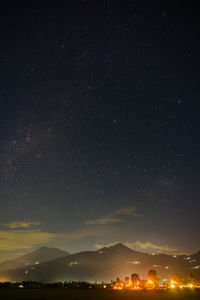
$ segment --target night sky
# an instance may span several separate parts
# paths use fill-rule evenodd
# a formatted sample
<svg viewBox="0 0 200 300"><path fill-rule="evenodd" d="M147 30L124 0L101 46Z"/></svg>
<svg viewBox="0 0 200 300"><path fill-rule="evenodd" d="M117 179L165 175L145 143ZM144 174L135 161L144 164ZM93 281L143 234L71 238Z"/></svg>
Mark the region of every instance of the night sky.
<svg viewBox="0 0 200 300"><path fill-rule="evenodd" d="M0 260L29 252L41 246L53 246L72 252L97 249L102 246L121 241L136 250L148 252L193 253L200 250L199 230L200 226L200 83L200 29L199 23L200 1L158 1L154 0L122 1L66 1L65 5L48 3L23 6L3 6L0 12Z"/></svg>

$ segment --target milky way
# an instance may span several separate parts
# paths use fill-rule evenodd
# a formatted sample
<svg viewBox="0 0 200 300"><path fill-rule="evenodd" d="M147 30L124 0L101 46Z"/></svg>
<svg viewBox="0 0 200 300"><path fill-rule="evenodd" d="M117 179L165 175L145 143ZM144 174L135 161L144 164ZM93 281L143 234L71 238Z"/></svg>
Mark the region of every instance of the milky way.
<svg viewBox="0 0 200 300"><path fill-rule="evenodd" d="M126 242L143 251L163 250L181 253L199 251L197 231L200 225L199 216L199 187L200 171L199 150L200 146L199 131L200 126L199 77L200 64L199 55L199 1L183 2L180 7L176 3L152 1L100 1L96 3L88 1L68 1L64 6L38 5L20 8L1 8L1 33L0 59L1 63L0 98L0 233L9 232L8 239L0 249L0 254L7 250L15 254L19 253L20 245L9 246L11 232L16 236L30 232L33 242L22 245L20 253L44 244L60 247L70 252L95 248L97 244L105 245L111 242ZM47 237L42 240L38 239L38 232ZM7 226L14 222L20 226ZM28 227L21 227L26 222Z"/></svg>

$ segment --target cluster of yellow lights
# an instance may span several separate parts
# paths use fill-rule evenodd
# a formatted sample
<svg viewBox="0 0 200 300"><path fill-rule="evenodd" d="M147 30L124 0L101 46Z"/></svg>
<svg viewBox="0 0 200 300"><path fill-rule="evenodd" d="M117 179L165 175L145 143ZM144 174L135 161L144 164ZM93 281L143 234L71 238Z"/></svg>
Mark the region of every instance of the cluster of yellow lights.
<svg viewBox="0 0 200 300"><path fill-rule="evenodd" d="M140 286L140 282L138 280L134 286L131 280L129 280L129 281L125 283L126 282L121 281L117 282L114 286L113 288L116 289L120 290L123 289L127 288L130 289L138 289L140 288L139 284Z"/></svg>
<svg viewBox="0 0 200 300"><path fill-rule="evenodd" d="M171 280L170 283L170 287L171 289L178 288L182 289L183 288L192 288L195 286L191 283L185 285L181 285L176 282L177 281Z"/></svg>
<svg viewBox="0 0 200 300"><path fill-rule="evenodd" d="M122 290L123 289L142 289L140 282L141 281L137 281L135 285L133 285L133 283L129 278L129 280L128 282L120 281L115 284L113 288L114 289ZM179 289L188 288L200 288L200 286L195 286L191 283L189 283L185 285L181 285L176 282L177 281L172 280L171 279L165 287L165 289L170 288L170 289L181 288ZM161 284L157 286L156 286L155 282L151 280L147 280L145 286L145 288L150 289L162 289L163 287L163 285Z"/></svg>

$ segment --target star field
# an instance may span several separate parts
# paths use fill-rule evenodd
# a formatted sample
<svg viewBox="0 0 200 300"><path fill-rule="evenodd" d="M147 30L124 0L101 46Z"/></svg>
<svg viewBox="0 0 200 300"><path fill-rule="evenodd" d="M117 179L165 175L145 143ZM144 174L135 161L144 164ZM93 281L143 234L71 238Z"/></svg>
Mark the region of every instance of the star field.
<svg viewBox="0 0 200 300"><path fill-rule="evenodd" d="M69 1L64 5L37 4L17 8L4 6L0 14L1 34L0 59L1 66L0 79L0 231L28 232L35 233L49 234L44 244L60 247L71 252L86 249L94 249L96 244L105 244L116 241L134 243L138 240L142 243L150 242L161 247L165 245L179 253L194 252L200 249L197 229L200 225L199 216L200 144L199 127L200 97L199 86L199 1L175 3L168 1L90 1ZM6 245L0 249L3 258L6 250L17 254L20 248ZM37 237L34 243L23 245L21 252L43 244ZM12 228L7 225L14 222L20 226ZM27 223L27 228L21 225Z"/></svg>

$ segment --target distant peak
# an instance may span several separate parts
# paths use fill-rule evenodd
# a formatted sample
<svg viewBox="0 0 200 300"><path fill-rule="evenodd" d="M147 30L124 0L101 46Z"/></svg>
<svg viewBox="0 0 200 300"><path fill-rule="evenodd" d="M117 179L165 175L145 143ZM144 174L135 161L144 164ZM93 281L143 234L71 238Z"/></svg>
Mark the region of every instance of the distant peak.
<svg viewBox="0 0 200 300"><path fill-rule="evenodd" d="M110 247L111 248L119 248L126 247L121 243L116 243L116 244Z"/></svg>
<svg viewBox="0 0 200 300"><path fill-rule="evenodd" d="M124 247L126 246L121 243L118 243L114 245L117 247Z"/></svg>
<svg viewBox="0 0 200 300"><path fill-rule="evenodd" d="M123 247L128 248L122 243L116 243L116 244L112 246L114 247Z"/></svg>
<svg viewBox="0 0 200 300"><path fill-rule="evenodd" d="M52 249L44 246L39 248L38 248L35 250L36 252L41 251L46 251L50 249Z"/></svg>
<svg viewBox="0 0 200 300"><path fill-rule="evenodd" d="M107 247L104 248L111 249L130 249L128 247L121 243L117 243L111 246Z"/></svg>

